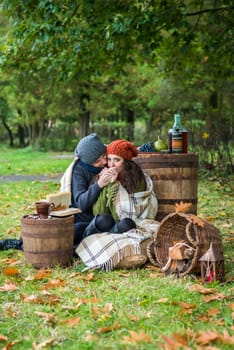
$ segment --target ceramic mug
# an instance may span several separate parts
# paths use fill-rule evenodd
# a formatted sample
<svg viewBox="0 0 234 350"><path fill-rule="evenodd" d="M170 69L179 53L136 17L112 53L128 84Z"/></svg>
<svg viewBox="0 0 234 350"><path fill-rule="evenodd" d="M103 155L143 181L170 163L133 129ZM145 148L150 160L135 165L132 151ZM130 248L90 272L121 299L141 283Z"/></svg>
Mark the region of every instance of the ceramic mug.
<svg viewBox="0 0 234 350"><path fill-rule="evenodd" d="M41 219L47 219L51 210L53 210L55 206L54 207L54 203L50 203L46 201L38 201L35 203L36 211L38 215Z"/></svg>

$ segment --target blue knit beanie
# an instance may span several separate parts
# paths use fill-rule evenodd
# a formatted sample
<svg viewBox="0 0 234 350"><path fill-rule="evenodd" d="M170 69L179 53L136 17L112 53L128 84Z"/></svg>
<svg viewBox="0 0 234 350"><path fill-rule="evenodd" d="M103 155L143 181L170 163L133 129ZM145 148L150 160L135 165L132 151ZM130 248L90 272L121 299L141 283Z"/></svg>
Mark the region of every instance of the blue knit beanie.
<svg viewBox="0 0 234 350"><path fill-rule="evenodd" d="M84 162L88 164L92 164L95 163L102 154L106 153L106 147L99 138L96 133L93 133L81 139L77 145L76 149L75 150L75 155Z"/></svg>

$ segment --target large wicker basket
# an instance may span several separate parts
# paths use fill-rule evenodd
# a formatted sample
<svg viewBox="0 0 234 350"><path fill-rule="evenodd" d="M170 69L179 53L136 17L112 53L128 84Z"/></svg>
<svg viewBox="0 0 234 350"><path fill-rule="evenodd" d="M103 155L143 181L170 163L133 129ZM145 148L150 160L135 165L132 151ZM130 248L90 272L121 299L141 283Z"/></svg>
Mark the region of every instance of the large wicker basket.
<svg viewBox="0 0 234 350"><path fill-rule="evenodd" d="M173 247L176 243L181 242L184 246L189 248L192 253L191 257L186 262L182 272L181 270L178 277L182 277L190 273L196 273L200 272L200 262L199 260L209 248L211 243L214 249L218 254L219 256L223 257L223 247L220 232L217 228L208 222L192 214L182 213L175 212L168 215L163 219L155 236L153 242L149 243L147 250L147 254L149 259L153 265L160 267L164 269L168 262L169 258L169 248Z"/></svg>

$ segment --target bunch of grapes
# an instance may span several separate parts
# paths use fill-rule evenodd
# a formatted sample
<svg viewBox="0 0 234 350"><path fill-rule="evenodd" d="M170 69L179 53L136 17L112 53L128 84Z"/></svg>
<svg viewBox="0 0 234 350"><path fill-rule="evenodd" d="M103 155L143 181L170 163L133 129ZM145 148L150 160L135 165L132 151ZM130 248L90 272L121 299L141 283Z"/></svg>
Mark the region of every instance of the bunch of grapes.
<svg viewBox="0 0 234 350"><path fill-rule="evenodd" d="M149 142L143 144L139 147L139 151L142 152L155 152L154 145L154 143L149 141Z"/></svg>

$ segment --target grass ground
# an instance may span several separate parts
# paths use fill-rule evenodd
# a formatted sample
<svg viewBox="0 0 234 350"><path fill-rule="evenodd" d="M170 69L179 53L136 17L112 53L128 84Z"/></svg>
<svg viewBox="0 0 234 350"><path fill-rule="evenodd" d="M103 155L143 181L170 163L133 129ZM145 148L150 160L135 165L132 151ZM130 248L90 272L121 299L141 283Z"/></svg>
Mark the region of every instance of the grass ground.
<svg viewBox="0 0 234 350"><path fill-rule="evenodd" d="M203 286L199 279L191 275L183 279L178 279L172 276L165 277L160 270L151 266L135 270L118 270L107 273L101 272L82 272L84 266L76 261L68 268L55 267L47 271L36 270L31 266L25 264L23 252L14 250L0 252L0 345L4 349L85 349L138 350L159 349L204 349L209 350L233 348L234 338L233 316L234 312L233 291L233 198L232 178L221 179L214 176L199 180L199 194L198 215L208 220L220 230L223 240L225 256L226 279L225 283L214 282ZM14 238L20 235L21 227L20 220L22 215L34 212L34 202L49 193L54 193L60 189L57 181L25 181L21 182L0 182L0 238ZM57 158L55 154L16 150L0 149L1 175L18 174L58 174L63 172L71 159Z"/></svg>

